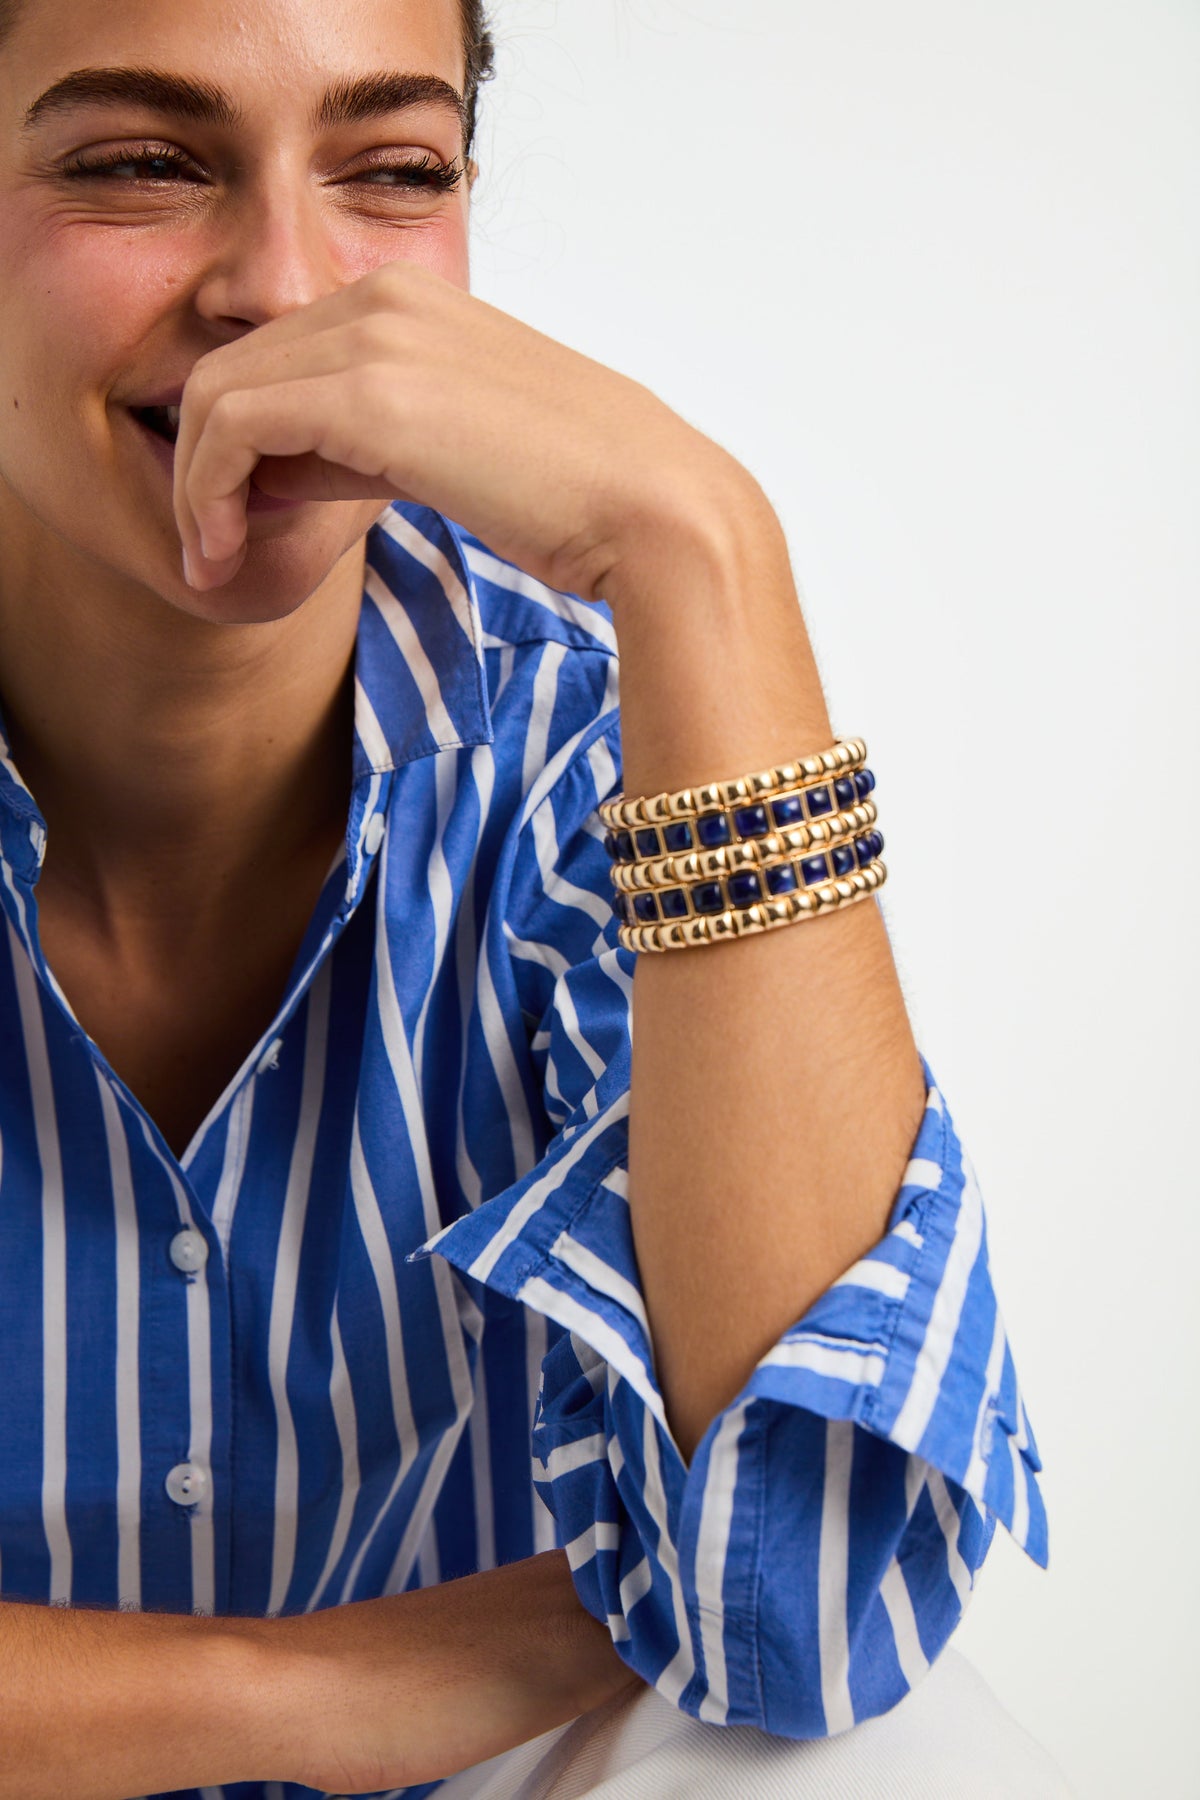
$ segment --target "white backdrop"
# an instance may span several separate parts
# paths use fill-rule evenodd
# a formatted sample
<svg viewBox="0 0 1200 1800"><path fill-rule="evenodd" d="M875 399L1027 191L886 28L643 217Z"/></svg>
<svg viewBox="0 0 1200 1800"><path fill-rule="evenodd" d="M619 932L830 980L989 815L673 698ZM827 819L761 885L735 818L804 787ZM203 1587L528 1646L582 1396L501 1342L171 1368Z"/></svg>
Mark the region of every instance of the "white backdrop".
<svg viewBox="0 0 1200 1800"><path fill-rule="evenodd" d="M1191 1525L1200 1460L1191 1401L1198 1364L1196 1179L1186 1140L1196 1077L1195 837L1183 806L1192 770L1200 497L1200 5L1190 0L500 0L498 79L484 95L474 227L474 285L486 298L645 383L754 470L783 518L837 729L869 740L891 876L883 901L915 1024L983 1183L1001 1299L1045 1465L1052 1567L1042 1575L1000 1533L956 1642L1058 1759L1085 1800L1200 1796L1193 1725L1200 1534Z"/></svg>

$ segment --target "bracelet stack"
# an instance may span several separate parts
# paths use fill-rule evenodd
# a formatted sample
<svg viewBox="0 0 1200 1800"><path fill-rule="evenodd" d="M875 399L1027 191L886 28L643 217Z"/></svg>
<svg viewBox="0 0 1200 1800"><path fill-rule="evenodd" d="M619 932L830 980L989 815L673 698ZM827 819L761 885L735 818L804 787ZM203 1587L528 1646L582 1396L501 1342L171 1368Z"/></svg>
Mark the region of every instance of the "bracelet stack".
<svg viewBox="0 0 1200 1800"><path fill-rule="evenodd" d="M682 949L758 933L844 907L877 892L886 878L882 836L875 828L874 775L866 765L866 744L860 739L841 740L828 750L761 772L648 797L616 796L598 809L605 824L621 947L639 952Z"/></svg>

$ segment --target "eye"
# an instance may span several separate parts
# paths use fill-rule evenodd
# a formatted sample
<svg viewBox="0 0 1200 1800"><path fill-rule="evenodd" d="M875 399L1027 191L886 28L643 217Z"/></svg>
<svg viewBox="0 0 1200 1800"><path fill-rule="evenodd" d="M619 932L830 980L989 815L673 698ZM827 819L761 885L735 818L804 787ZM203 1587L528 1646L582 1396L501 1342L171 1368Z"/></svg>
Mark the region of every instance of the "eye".
<svg viewBox="0 0 1200 1800"><path fill-rule="evenodd" d="M351 184L359 184L376 189L423 194L451 192L461 183L464 171L457 163L446 163L426 153L421 159L408 159L401 161L380 161L359 169L343 179Z"/></svg>
<svg viewBox="0 0 1200 1800"><path fill-rule="evenodd" d="M102 153L78 152L61 165L61 172L70 179L105 179L134 184L158 184L203 179L203 171L182 151L173 145L124 145Z"/></svg>

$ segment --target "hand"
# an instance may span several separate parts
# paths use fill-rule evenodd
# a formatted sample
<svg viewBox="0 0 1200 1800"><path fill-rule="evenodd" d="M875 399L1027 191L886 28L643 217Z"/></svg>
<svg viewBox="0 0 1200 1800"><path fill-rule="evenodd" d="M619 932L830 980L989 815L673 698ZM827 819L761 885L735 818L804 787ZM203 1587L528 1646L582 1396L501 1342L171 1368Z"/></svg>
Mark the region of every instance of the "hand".
<svg viewBox="0 0 1200 1800"><path fill-rule="evenodd" d="M515 1746L602 1704L639 1679L620 1661L606 1629L586 1613L576 1595L565 1555L558 1550L472 1577L389 1598L338 1606L299 1618L262 1622L257 1628L276 1671L269 1683L279 1702L266 1710L275 1722L271 1743L261 1744L255 1759L275 1779L285 1778L335 1794L418 1784L449 1775Z"/></svg>
<svg viewBox="0 0 1200 1800"><path fill-rule="evenodd" d="M721 454L643 387L526 326L418 265L400 260L207 354L197 362L184 389L175 458L175 511L194 587L216 587L234 576L245 554L246 502L250 480L269 495L317 500L406 499L431 505L467 527L497 552L552 586L594 600L620 551L622 534L667 473L673 477L692 460Z"/></svg>

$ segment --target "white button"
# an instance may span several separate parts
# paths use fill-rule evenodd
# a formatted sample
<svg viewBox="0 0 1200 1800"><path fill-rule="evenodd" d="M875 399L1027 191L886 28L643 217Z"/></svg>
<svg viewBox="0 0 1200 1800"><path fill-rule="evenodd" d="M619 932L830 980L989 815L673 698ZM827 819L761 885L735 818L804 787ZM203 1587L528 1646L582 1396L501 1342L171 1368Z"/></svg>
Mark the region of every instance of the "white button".
<svg viewBox="0 0 1200 1800"><path fill-rule="evenodd" d="M275 1038L267 1047L257 1066L257 1073L262 1074L277 1069L279 1064L279 1059L283 1044L282 1038Z"/></svg>
<svg viewBox="0 0 1200 1800"><path fill-rule="evenodd" d="M371 818L367 826L364 839L364 846L366 854L371 855L378 851L383 839L385 831L385 822L382 814L377 812Z"/></svg>
<svg viewBox="0 0 1200 1800"><path fill-rule="evenodd" d="M204 1266L208 1257L208 1246L202 1235L194 1229L186 1228L175 1234L169 1245L170 1259L177 1269L185 1273L195 1273Z"/></svg>
<svg viewBox="0 0 1200 1800"><path fill-rule="evenodd" d="M183 1462L173 1467L167 1474L164 1485L171 1500L182 1507L190 1507L201 1501L207 1493L209 1485L209 1476L201 1466L190 1462Z"/></svg>

